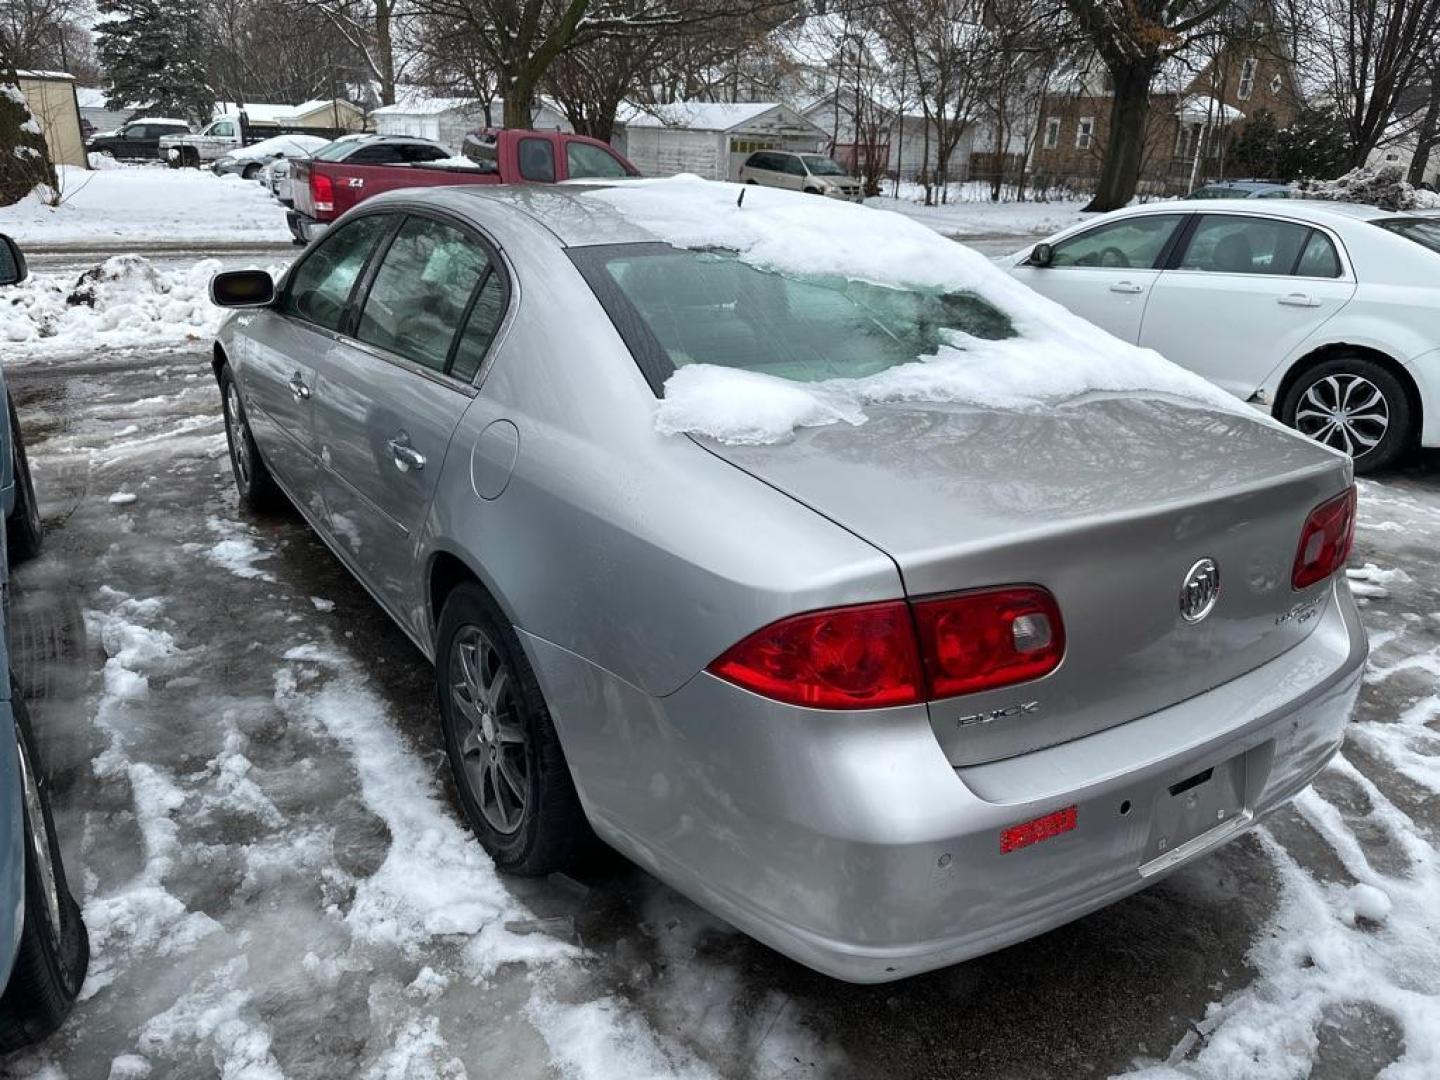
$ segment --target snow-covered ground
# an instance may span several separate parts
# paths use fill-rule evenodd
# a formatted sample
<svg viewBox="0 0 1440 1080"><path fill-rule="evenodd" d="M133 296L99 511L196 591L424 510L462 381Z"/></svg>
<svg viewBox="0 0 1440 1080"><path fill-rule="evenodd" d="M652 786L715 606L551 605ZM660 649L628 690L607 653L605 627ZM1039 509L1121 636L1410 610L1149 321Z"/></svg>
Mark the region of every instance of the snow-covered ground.
<svg viewBox="0 0 1440 1080"><path fill-rule="evenodd" d="M60 166L61 202L55 207L35 193L16 204L0 209L0 230L24 245L90 244L101 245L200 242L269 242L289 240L284 208L257 182L191 169L169 169L156 165L138 165L89 171L69 166Z"/></svg>
<svg viewBox="0 0 1440 1080"><path fill-rule="evenodd" d="M1431 1080L1440 1073L1440 859L1440 734L1440 588L1433 579L1433 538L1440 529L1440 475L1432 467L1362 485L1360 543L1351 573L1375 647L1364 696L1344 754L1296 804L1256 832L1126 902L995 956L887 987L845 987L776 957L617 858L574 879L528 882L498 877L463 825L446 782L427 665L295 517L248 519L235 506L206 348L201 342L182 352L112 351L23 366L12 373L49 529L46 554L18 572L17 609L81 607L91 646L74 650L77 693L36 702L72 872L93 936L92 970L72 1023L43 1047L0 1065L15 1077L141 1077L737 1077L1102 1075L1132 1071L1146 1080L1383 1076Z"/></svg>
<svg viewBox="0 0 1440 1080"><path fill-rule="evenodd" d="M963 239L981 237L1039 237L1061 230L1093 216L1080 213L1089 196L1048 198L1044 201L1034 201L1033 194L1024 201L991 201L988 184L971 183L950 185L941 204L939 188L933 194L935 205L925 206L923 189L919 184L905 183L899 189L865 201L867 206L896 211L914 219L946 236Z"/></svg>

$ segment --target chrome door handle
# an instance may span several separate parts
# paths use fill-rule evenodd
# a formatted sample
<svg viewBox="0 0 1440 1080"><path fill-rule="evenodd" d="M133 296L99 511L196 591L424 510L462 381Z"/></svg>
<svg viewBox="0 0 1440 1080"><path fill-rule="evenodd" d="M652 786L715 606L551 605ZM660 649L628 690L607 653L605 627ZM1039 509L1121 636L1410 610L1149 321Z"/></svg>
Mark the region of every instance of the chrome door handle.
<svg viewBox="0 0 1440 1080"><path fill-rule="evenodd" d="M288 384L290 390L295 401L300 401L309 399L311 395L310 388L305 383L300 372L296 372L291 378Z"/></svg>
<svg viewBox="0 0 1440 1080"><path fill-rule="evenodd" d="M1282 305L1308 308L1321 306L1321 301L1302 293L1293 293L1278 297L1277 302Z"/></svg>
<svg viewBox="0 0 1440 1080"><path fill-rule="evenodd" d="M1118 282L1110 285L1110 291L1125 294L1137 294L1143 292L1143 286L1129 282Z"/></svg>
<svg viewBox="0 0 1440 1080"><path fill-rule="evenodd" d="M392 455L392 459L396 467L402 472L423 470L427 458L410 444L408 434L403 432L388 441L387 445Z"/></svg>

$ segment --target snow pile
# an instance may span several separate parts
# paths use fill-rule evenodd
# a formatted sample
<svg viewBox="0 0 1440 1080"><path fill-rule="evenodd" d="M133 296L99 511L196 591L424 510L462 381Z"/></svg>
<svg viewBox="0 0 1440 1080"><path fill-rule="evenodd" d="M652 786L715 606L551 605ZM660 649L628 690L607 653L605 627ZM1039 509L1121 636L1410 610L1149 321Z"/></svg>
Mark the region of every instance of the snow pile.
<svg viewBox="0 0 1440 1080"><path fill-rule="evenodd" d="M629 182L582 196L607 204L631 221L678 248L730 250L754 266L810 277L841 277L885 286L975 294L1008 316L1019 336L995 342L957 333L937 354L861 378L802 383L725 367L696 365L678 371L667 383L655 424L662 433L694 432L728 442L763 443L787 439L796 427L865 421L865 405L901 402L953 402L1009 409L1037 408L1093 391L1155 393L1250 416L1232 396L1152 352L1123 343L1008 277L983 257L899 215L767 188L676 179Z"/></svg>
<svg viewBox="0 0 1440 1080"><path fill-rule="evenodd" d="M61 191L61 205L49 206L39 190L13 205L0 209L0 233L8 234L22 245L150 243L163 242L290 242L284 211L261 186L235 175L218 177L206 171L126 165L97 172L60 164L56 169Z"/></svg>
<svg viewBox="0 0 1440 1080"><path fill-rule="evenodd" d="M1413 187L1405 179L1405 170L1400 164L1390 163L1377 166L1361 166L1333 180L1302 180L1299 186L1304 198L1372 205L1391 211L1440 208L1440 194Z"/></svg>
<svg viewBox="0 0 1440 1080"><path fill-rule="evenodd" d="M141 255L116 255L79 275L38 273L0 295L0 341L25 344L26 359L62 353L76 354L106 347L171 346L213 337L226 311L209 303L209 279L223 267L218 259L200 259L187 270L162 271Z"/></svg>

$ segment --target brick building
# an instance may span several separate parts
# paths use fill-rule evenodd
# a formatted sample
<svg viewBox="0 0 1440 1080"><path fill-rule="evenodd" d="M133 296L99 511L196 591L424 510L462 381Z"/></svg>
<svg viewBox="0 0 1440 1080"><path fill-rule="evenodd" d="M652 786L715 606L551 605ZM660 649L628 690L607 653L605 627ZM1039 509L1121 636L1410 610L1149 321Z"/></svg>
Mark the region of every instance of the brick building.
<svg viewBox="0 0 1440 1080"><path fill-rule="evenodd" d="M1183 52L1169 59L1152 87L1144 137L1140 192L1154 194L1177 194L1225 174L1226 152L1252 116L1265 109L1282 125L1293 118L1299 98L1295 71L1276 35L1261 33ZM1088 189L1098 175L1108 133L1111 96L1103 66L1097 62L1054 79L1039 114L1031 167L1037 186L1062 185Z"/></svg>

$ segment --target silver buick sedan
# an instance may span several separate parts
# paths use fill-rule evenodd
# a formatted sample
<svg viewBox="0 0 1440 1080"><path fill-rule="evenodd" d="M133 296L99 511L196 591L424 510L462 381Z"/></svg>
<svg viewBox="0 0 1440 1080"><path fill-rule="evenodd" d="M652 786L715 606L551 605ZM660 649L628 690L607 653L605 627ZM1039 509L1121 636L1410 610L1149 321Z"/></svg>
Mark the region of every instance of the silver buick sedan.
<svg viewBox="0 0 1440 1080"><path fill-rule="evenodd" d="M1013 281L979 256L896 215L796 194L676 178L592 187L449 187L376 196L348 215L277 283L257 271L217 275L212 298L238 310L221 330L213 355L240 501L256 511L288 499L436 667L444 739L468 821L502 870L535 875L567 866L595 836L779 952L843 980L880 983L956 962L1043 932L1125 896L1241 833L1303 789L1340 747L1368 645L1343 574L1357 513L1350 460L1290 432L1153 353L1119 342Z"/></svg>

